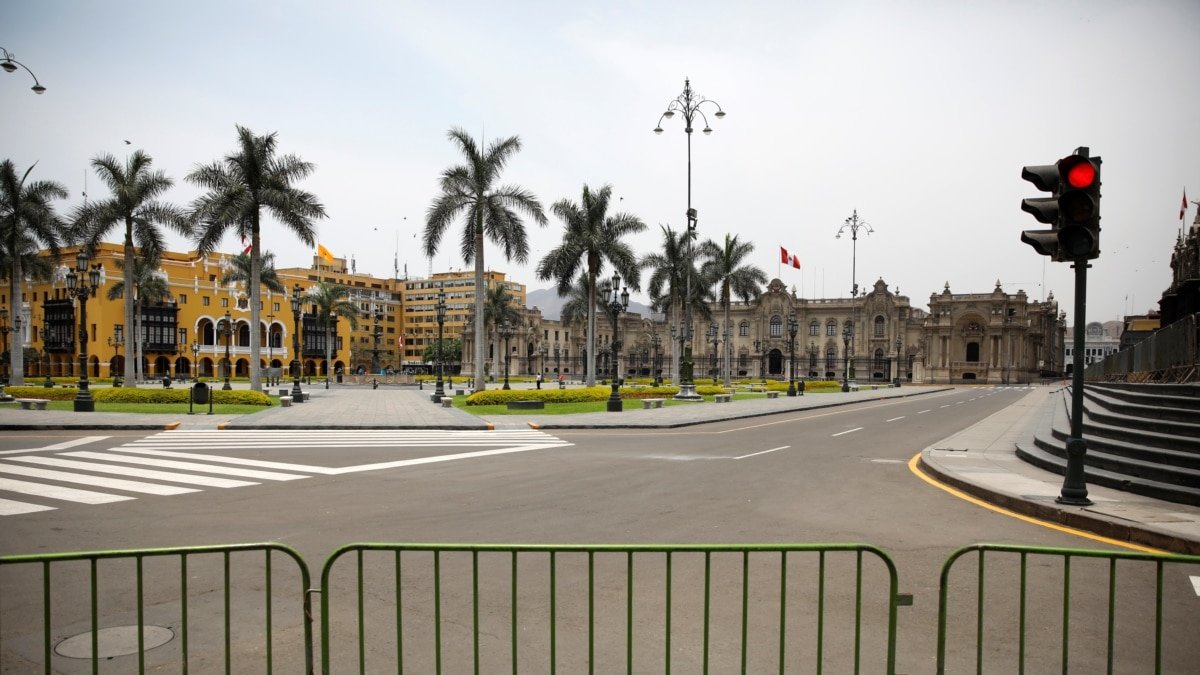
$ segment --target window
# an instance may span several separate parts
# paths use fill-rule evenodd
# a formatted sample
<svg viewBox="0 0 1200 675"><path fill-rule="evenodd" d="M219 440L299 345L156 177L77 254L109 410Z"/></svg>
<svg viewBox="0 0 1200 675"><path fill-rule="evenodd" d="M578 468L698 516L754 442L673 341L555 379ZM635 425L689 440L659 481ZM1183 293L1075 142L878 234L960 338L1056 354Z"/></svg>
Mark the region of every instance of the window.
<svg viewBox="0 0 1200 675"><path fill-rule="evenodd" d="M782 320L780 316L776 315L771 317L770 322L770 337L782 337Z"/></svg>
<svg viewBox="0 0 1200 675"><path fill-rule="evenodd" d="M809 336L818 336L820 333L820 326L819 321L814 319L809 326Z"/></svg>
<svg viewBox="0 0 1200 675"><path fill-rule="evenodd" d="M881 316L877 316L874 320L874 337L881 338L885 336L885 319Z"/></svg>
<svg viewBox="0 0 1200 675"><path fill-rule="evenodd" d="M185 294L180 293L178 297L179 304L187 304L188 298L189 297Z"/></svg>
<svg viewBox="0 0 1200 675"><path fill-rule="evenodd" d="M744 337L748 336L749 332L749 322L744 320L739 324L739 336Z"/></svg>
<svg viewBox="0 0 1200 675"><path fill-rule="evenodd" d="M211 298L208 296L203 296L202 299L202 306L209 307Z"/></svg>
<svg viewBox="0 0 1200 675"><path fill-rule="evenodd" d="M884 369L886 364L886 359L882 349L876 349L874 355L874 369L878 371Z"/></svg>
<svg viewBox="0 0 1200 675"><path fill-rule="evenodd" d="M226 297L222 297L221 300L221 307L224 308L228 308L229 306L229 299Z"/></svg>
<svg viewBox="0 0 1200 675"><path fill-rule="evenodd" d="M836 363L836 350L831 346L826 349L825 362L825 367L828 372L834 370Z"/></svg>
<svg viewBox="0 0 1200 675"><path fill-rule="evenodd" d="M837 322L833 319L829 319L826 324L826 336L835 337L837 334Z"/></svg>

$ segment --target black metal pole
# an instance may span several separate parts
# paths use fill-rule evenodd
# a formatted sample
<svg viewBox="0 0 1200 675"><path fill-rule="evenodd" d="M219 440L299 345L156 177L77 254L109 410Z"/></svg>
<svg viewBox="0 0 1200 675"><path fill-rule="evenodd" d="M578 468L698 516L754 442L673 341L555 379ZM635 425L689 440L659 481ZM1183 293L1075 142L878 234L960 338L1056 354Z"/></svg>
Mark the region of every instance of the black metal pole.
<svg viewBox="0 0 1200 675"><path fill-rule="evenodd" d="M80 318L79 334L80 342L80 376L78 392L73 401L73 411L78 412L93 412L95 404L88 387L87 368L87 342L88 338L86 304L89 293L88 282L85 271L81 275L79 292Z"/></svg>
<svg viewBox="0 0 1200 675"><path fill-rule="evenodd" d="M439 315L438 320L438 336L437 363L437 377L433 399L436 402L440 402L445 395L443 379L444 375L444 361L442 352L443 348L443 320Z"/></svg>
<svg viewBox="0 0 1200 675"><path fill-rule="evenodd" d="M613 330L612 343L612 370L611 393L606 405L606 412L621 412L623 409L619 391L619 383L617 366L619 345L618 336L618 325L617 314L620 306L615 303L610 303ZM616 291L614 288L614 295Z"/></svg>
<svg viewBox="0 0 1200 675"><path fill-rule="evenodd" d="M1073 365L1071 394L1070 436L1066 442L1067 464L1064 482L1056 502L1063 504L1085 506L1094 503L1088 498L1084 472L1084 463L1087 447L1083 434L1083 408L1086 290L1087 268L1091 266L1084 261L1078 261L1072 266L1075 270L1075 309L1073 343Z"/></svg>

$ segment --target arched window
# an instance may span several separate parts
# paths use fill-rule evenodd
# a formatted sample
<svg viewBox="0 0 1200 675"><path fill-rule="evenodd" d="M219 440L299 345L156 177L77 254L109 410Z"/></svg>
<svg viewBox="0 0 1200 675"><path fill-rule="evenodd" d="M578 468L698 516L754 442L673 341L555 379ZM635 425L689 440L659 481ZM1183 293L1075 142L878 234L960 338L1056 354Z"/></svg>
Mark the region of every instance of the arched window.
<svg viewBox="0 0 1200 675"><path fill-rule="evenodd" d="M818 361L818 354L815 348L810 351L809 356L809 371L815 371L817 367Z"/></svg>
<svg viewBox="0 0 1200 675"><path fill-rule="evenodd" d="M749 332L749 327L750 325L748 321L744 320L739 323L739 336L744 337L748 336Z"/></svg>
<svg viewBox="0 0 1200 675"><path fill-rule="evenodd" d="M876 349L874 353L874 370L882 370L886 364L886 360L883 349Z"/></svg>
<svg viewBox="0 0 1200 675"><path fill-rule="evenodd" d="M825 367L827 371L832 371L836 366L837 353L834 347L831 346L826 348L825 361Z"/></svg>
<svg viewBox="0 0 1200 675"><path fill-rule="evenodd" d="M745 352L741 352L738 357L738 367L742 369L747 368L748 364L748 354Z"/></svg>
<svg viewBox="0 0 1200 675"><path fill-rule="evenodd" d="M778 315L773 315L770 320L770 337L782 337L782 318Z"/></svg>
<svg viewBox="0 0 1200 675"><path fill-rule="evenodd" d="M809 326L809 336L819 336L820 326L819 321L813 319Z"/></svg>
<svg viewBox="0 0 1200 675"><path fill-rule="evenodd" d="M826 336L833 337L837 335L837 323L835 319L829 319L826 324Z"/></svg>
<svg viewBox="0 0 1200 675"><path fill-rule="evenodd" d="M881 315L874 318L874 337L881 338L885 336L885 320Z"/></svg>

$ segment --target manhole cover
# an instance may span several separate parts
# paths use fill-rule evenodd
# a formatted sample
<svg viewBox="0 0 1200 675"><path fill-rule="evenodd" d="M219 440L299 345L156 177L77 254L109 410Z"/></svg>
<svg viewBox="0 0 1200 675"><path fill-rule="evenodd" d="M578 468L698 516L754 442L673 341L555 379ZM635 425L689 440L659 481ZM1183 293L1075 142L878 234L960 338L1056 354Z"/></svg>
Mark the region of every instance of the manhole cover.
<svg viewBox="0 0 1200 675"><path fill-rule="evenodd" d="M137 625L104 628L96 631L98 658L109 658L138 653ZM86 632L64 639L56 645L55 652L63 657L82 659L92 659L92 632ZM175 635L171 629L159 626L147 625L142 627L142 632L145 650L156 648L172 640Z"/></svg>

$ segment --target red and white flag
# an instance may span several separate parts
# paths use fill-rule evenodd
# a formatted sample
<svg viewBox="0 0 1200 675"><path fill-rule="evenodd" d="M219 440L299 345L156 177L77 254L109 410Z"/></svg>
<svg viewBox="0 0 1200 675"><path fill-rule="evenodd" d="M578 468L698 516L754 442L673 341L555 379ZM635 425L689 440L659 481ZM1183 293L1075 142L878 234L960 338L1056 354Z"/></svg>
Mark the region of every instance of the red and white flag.
<svg viewBox="0 0 1200 675"><path fill-rule="evenodd" d="M801 265L798 256L792 254L790 262L791 266L797 269L801 269Z"/></svg>
<svg viewBox="0 0 1200 675"><path fill-rule="evenodd" d="M789 254L786 248L781 246L780 248L781 256L780 262L785 265L789 265L797 269L801 269L799 258L794 254Z"/></svg>
<svg viewBox="0 0 1200 675"><path fill-rule="evenodd" d="M1184 219L1187 207L1186 189L1185 187L1183 194L1181 205L1181 209L1179 217L1181 221Z"/></svg>
<svg viewBox="0 0 1200 675"><path fill-rule="evenodd" d="M786 248L780 246L781 258L781 264L789 264L789 255Z"/></svg>

